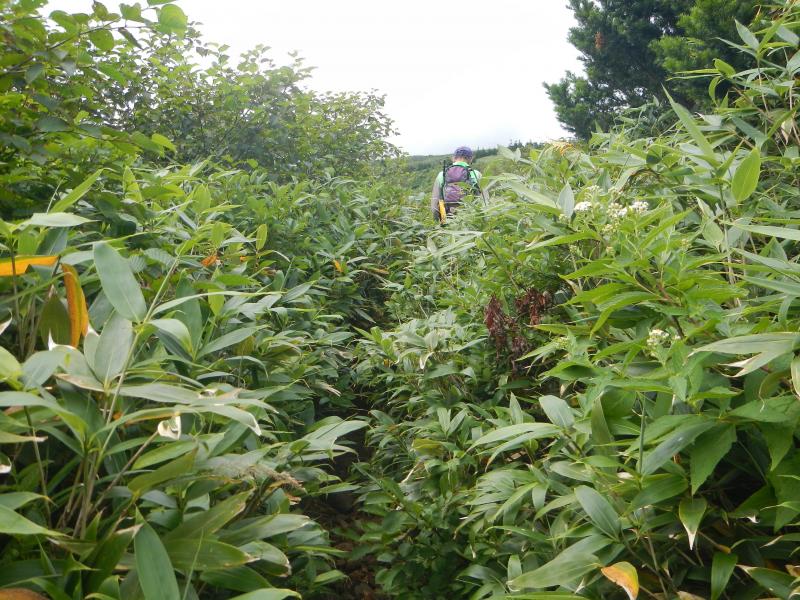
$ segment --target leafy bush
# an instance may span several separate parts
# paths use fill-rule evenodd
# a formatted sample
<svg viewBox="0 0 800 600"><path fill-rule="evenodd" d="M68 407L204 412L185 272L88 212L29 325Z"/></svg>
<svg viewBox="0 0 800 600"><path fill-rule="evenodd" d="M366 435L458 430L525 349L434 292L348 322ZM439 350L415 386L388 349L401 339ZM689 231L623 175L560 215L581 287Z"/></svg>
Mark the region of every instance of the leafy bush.
<svg viewBox="0 0 800 600"><path fill-rule="evenodd" d="M338 439L366 425L365 420L341 420L330 408L350 401L346 393L348 321L370 319L380 298L370 294L371 281L385 272L396 249L392 232L403 224L403 205L387 201L381 221L367 219L369 199L345 183L277 187L256 174L217 172L199 166L153 171L131 170L91 179L56 202L51 212L4 226L4 245L14 254L0 264L5 275L2 311L10 313L3 356L3 382L12 391L1 391L3 443L12 445L3 456L4 481L2 533L16 535L4 547L1 585L33 584L58 599L93 594L122 598L153 597L149 586L179 586L190 598L212 588L249 592L281 581L306 591L336 578L326 533L295 507L304 498L337 490L337 478L321 464L350 450ZM49 538L51 562L38 561L41 534ZM97 206L79 197L93 183ZM104 240L125 226L127 236L111 243ZM130 570L123 579L114 573L120 563Z"/></svg>

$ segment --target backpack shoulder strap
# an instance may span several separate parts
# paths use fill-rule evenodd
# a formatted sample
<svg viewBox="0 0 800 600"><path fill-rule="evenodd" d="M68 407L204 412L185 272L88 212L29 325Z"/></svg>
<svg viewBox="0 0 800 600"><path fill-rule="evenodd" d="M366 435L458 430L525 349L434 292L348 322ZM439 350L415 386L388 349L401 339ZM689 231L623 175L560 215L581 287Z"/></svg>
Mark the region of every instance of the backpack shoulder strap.
<svg viewBox="0 0 800 600"><path fill-rule="evenodd" d="M442 183L440 187L440 198L444 200L444 190L446 186L447 182L446 176L449 169L451 165L446 159L443 161L442 174Z"/></svg>
<svg viewBox="0 0 800 600"><path fill-rule="evenodd" d="M482 192L477 174L475 170L470 166L468 166L467 169L468 174L468 178L472 186L477 192L479 194L483 193Z"/></svg>

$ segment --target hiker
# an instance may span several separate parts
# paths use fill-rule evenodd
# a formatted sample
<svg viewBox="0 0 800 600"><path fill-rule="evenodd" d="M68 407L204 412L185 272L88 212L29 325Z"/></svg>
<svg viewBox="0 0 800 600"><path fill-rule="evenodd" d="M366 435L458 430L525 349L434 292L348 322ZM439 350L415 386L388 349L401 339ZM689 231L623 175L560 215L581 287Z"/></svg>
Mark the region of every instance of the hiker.
<svg viewBox="0 0 800 600"><path fill-rule="evenodd" d="M461 146L456 149L452 158L452 162L445 161L442 171L438 173L432 189L431 208L435 220L443 224L446 220L446 215L452 214L455 208L461 203L464 196L468 193L476 196L480 195L485 198L479 184L481 173L470 166L474 156L473 152L469 147Z"/></svg>

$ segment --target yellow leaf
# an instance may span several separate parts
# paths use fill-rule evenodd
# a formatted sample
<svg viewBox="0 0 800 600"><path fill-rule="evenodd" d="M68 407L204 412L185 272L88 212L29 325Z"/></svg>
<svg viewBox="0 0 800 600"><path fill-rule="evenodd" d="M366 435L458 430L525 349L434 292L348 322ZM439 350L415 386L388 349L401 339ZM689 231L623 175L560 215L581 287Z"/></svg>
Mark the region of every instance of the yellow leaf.
<svg viewBox="0 0 800 600"><path fill-rule="evenodd" d="M613 565L601 569L602 574L611 581L624 589L630 600L636 600L639 590L638 574L635 567L628 562L618 562Z"/></svg>
<svg viewBox="0 0 800 600"><path fill-rule="evenodd" d="M209 267L217 262L218 258L217 254L215 253L214 253L200 261L203 266L208 267Z"/></svg>
<svg viewBox="0 0 800 600"><path fill-rule="evenodd" d="M86 335L88 331L89 320L88 315L88 309L83 291L81 287L77 272L74 267L67 265L62 265L67 301L67 305L70 324L70 346L77 347L81 337Z"/></svg>
<svg viewBox="0 0 800 600"><path fill-rule="evenodd" d="M29 256L25 257L21 256L14 259L8 258L0 260L0 277L24 274L30 265L50 266L54 265L58 259L58 256L53 255L49 256Z"/></svg>
<svg viewBox="0 0 800 600"><path fill-rule="evenodd" d="M680 600L705 600L705 598L686 592L682 591L678 591L678 596Z"/></svg>
<svg viewBox="0 0 800 600"><path fill-rule="evenodd" d="M47 600L44 596L27 589L19 588L8 588L6 589L0 590L0 600Z"/></svg>
<svg viewBox="0 0 800 600"><path fill-rule="evenodd" d="M333 262L334 268L340 273L344 272L343 271L342 266L340 262L334 259Z"/></svg>

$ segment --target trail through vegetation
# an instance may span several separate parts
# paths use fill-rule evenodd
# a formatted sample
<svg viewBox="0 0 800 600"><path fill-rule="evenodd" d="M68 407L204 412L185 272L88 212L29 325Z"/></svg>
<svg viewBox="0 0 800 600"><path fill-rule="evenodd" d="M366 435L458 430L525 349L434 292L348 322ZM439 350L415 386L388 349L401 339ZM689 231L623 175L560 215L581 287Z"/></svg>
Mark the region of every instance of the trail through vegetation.
<svg viewBox="0 0 800 600"><path fill-rule="evenodd" d="M697 115L670 98L668 110L631 112L584 144L560 142L485 157L490 202L468 201L445 227L433 227L426 198L408 189L417 179L385 140L392 127L378 95L324 95L303 89L303 65L276 66L259 49L234 65L223 49L202 41L177 4L123 5L118 15L96 2L92 14L42 13L40 0L1 2L0 149L0 598L135 600L337 598L565 600L619 598L789 599L799 594L800 265L799 3L791 0L770 5L730 43L747 65L742 71L719 59L702 72L711 88L711 110Z"/></svg>

